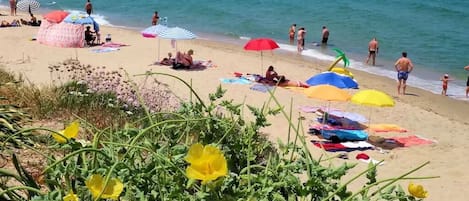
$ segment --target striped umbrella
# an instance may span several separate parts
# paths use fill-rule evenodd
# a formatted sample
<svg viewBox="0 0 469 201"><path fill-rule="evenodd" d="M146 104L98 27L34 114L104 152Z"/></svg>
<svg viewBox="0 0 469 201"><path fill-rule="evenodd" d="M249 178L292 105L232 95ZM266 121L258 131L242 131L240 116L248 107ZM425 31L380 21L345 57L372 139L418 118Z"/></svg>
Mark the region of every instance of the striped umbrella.
<svg viewBox="0 0 469 201"><path fill-rule="evenodd" d="M160 33L158 36L161 38L175 40L188 40L197 38L197 36L191 32L185 29L178 27L170 27L172 28L168 28Z"/></svg>
<svg viewBox="0 0 469 201"><path fill-rule="evenodd" d="M168 27L163 25L158 24L158 25L151 26L147 28L142 31L141 32L142 36L148 38L154 38L157 36L162 32L167 29L168 29ZM160 61L160 42L158 37L158 56L157 61Z"/></svg>
<svg viewBox="0 0 469 201"><path fill-rule="evenodd" d="M178 27L170 27L172 28L167 28L167 29L158 34L158 37L165 39L171 39L172 45L177 51L177 40L189 40L197 38L197 36L193 33L185 29Z"/></svg>
<svg viewBox="0 0 469 201"><path fill-rule="evenodd" d="M163 25L158 24L158 25L151 26L141 31L142 36L145 37L150 38L154 38L160 34L163 31L167 29L168 29L168 27Z"/></svg>
<svg viewBox="0 0 469 201"><path fill-rule="evenodd" d="M38 1L34 0L20 0L22 1L18 1L16 7L17 5L17 9L23 11L34 11L40 8L40 3Z"/></svg>

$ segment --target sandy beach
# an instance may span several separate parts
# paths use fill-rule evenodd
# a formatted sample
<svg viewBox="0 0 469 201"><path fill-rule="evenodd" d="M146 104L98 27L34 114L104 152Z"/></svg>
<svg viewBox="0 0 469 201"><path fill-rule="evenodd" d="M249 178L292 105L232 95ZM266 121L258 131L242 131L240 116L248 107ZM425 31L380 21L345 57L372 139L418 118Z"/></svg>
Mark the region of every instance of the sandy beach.
<svg viewBox="0 0 469 201"><path fill-rule="evenodd" d="M44 85L51 84L51 78L48 67L68 59L78 59L81 63L96 66L106 66L109 70L123 68L131 75L140 74L148 71L172 74L192 83L199 95L208 101L208 93L213 93L220 84L227 92L224 99L232 99L236 102L261 107L269 98L269 94L251 90L248 85L222 84L219 78L232 78L235 72L264 74L268 65L273 65L278 73L285 75L288 79L303 81L315 74L324 71L330 63L317 60L306 59L294 53L265 52L263 59L264 66L261 67L260 52L244 51L242 45L229 44L199 39L187 41L178 41L178 50L185 51L192 48L195 52L194 60L210 60L217 66L195 71L174 70L166 66L152 65L158 58L158 40L160 44L160 58L165 57L168 51L174 54L176 50L171 47L170 41L142 37L138 31L109 27L101 27L102 35L111 34L114 42L128 44L117 51L102 53L95 53L89 50L97 47L79 49L50 47L31 40L37 33L39 27L23 26L17 27L0 28L0 42L2 49L0 56L0 67L23 75L33 83ZM395 108L374 108L348 103L331 103L332 107L359 113L371 118L372 123L396 124L408 130L408 133L371 133L375 135L386 137L416 135L437 141L433 144L392 149L389 153L381 153L376 150L364 151L375 160L384 160L385 164L378 168L378 178L387 178L400 175L430 160L430 164L412 175L417 176L441 176L437 179L414 181L423 185L429 193L427 200L437 201L442 200L467 200L463 192L469 184L469 175L464 172L469 162L464 159L469 153L469 102L456 100L409 86L407 90L408 95L398 97L395 80L358 71L351 70L360 85L360 89L376 89L385 92L393 97L396 102ZM298 119L299 115L306 118L302 121L304 133L308 131L308 126L315 118L315 114L298 111L299 106L323 106L328 103L308 98L296 90L276 88L275 95L288 112L291 103L293 119ZM262 130L273 142L287 139L288 127L286 119L279 115L269 119L272 125ZM169 77L158 75L157 79L165 83L183 100L189 100L189 90L178 81ZM360 152L349 152L349 160L337 159L333 163L358 163L357 167L352 170L351 175L363 171L368 165L355 159L355 155ZM0 16L0 20L29 19L26 13L20 13L16 17ZM317 148L311 143L309 148L313 155L318 157L325 152ZM305 133L307 142L318 138ZM406 188L409 181L402 181L401 184ZM351 94L359 90L349 90ZM0 12L9 13L8 9ZM358 183L353 187L360 188ZM245 113L249 112L246 107Z"/></svg>

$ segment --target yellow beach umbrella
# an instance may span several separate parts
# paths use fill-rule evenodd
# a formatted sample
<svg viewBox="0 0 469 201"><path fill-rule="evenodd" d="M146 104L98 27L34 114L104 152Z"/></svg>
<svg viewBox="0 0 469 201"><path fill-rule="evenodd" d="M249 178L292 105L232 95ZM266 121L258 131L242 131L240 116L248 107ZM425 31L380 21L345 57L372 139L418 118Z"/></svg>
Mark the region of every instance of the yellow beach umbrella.
<svg viewBox="0 0 469 201"><path fill-rule="evenodd" d="M362 90L358 92L352 96L351 101L354 103L363 105L379 107L393 107L395 104L394 100L388 95L386 93L376 90L371 89L369 90Z"/></svg>
<svg viewBox="0 0 469 201"><path fill-rule="evenodd" d="M308 97L321 100L330 101L346 101L350 100L352 96L346 91L331 85L315 85L317 86L312 86L304 90L304 92Z"/></svg>

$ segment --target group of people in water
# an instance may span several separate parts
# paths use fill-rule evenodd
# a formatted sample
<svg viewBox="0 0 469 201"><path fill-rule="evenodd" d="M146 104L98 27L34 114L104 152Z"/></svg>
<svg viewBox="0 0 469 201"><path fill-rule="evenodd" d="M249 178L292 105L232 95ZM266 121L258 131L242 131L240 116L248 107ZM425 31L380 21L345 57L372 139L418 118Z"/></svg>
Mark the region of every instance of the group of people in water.
<svg viewBox="0 0 469 201"><path fill-rule="evenodd" d="M305 45L306 30L304 27L300 27L297 32L296 28L297 26L296 24L292 24L289 29L289 38L290 44L293 44L295 39L295 35L296 35L297 43L297 49L300 54L305 48L304 49ZM330 34L328 28L325 26L322 27L321 38L321 43L323 46L327 45L327 44L329 37Z"/></svg>

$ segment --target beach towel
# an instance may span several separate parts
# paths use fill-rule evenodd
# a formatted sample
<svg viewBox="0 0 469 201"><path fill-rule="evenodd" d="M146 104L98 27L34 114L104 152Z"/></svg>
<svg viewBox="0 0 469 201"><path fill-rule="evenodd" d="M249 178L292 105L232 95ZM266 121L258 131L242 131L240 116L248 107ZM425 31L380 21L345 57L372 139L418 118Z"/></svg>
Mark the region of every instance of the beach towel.
<svg viewBox="0 0 469 201"><path fill-rule="evenodd" d="M376 132L407 132L407 130L397 125L393 124L371 124L369 127L370 130Z"/></svg>
<svg viewBox="0 0 469 201"><path fill-rule="evenodd" d="M119 50L119 48L115 48L108 47L104 48L100 48L94 49L89 50L95 53L102 53L115 51Z"/></svg>
<svg viewBox="0 0 469 201"><path fill-rule="evenodd" d="M365 150L374 149L374 146L364 141L356 142L349 142L337 143L326 141L319 141L313 140L311 141L316 147L321 148L329 152L333 152L344 151L348 152L360 150L361 151Z"/></svg>
<svg viewBox="0 0 469 201"><path fill-rule="evenodd" d="M107 42L103 44L102 47L107 47L116 48L120 47L127 46L126 44L113 42Z"/></svg>
<svg viewBox="0 0 469 201"><path fill-rule="evenodd" d="M260 84L255 84L249 88L252 90L258 91L260 92L267 93L268 91L273 89L275 87L266 85Z"/></svg>
<svg viewBox="0 0 469 201"><path fill-rule="evenodd" d="M334 108L329 108L322 106L321 107L315 106L301 106L300 105L299 110L306 113L313 113L319 110L326 111L340 111L340 109Z"/></svg>
<svg viewBox="0 0 469 201"><path fill-rule="evenodd" d="M413 146L418 145L426 145L436 143L436 141L435 140L427 139L417 135L410 135L412 136L402 137L395 137L389 138L401 144L405 147Z"/></svg>
<svg viewBox="0 0 469 201"><path fill-rule="evenodd" d="M226 84L249 84L252 82L248 80L243 78L220 78L220 82Z"/></svg>
<svg viewBox="0 0 469 201"><path fill-rule="evenodd" d="M368 134L366 131L362 130L352 130L339 129L335 130L321 130L320 132L323 138L326 139L338 138L341 141L356 141L367 140L368 136Z"/></svg>

